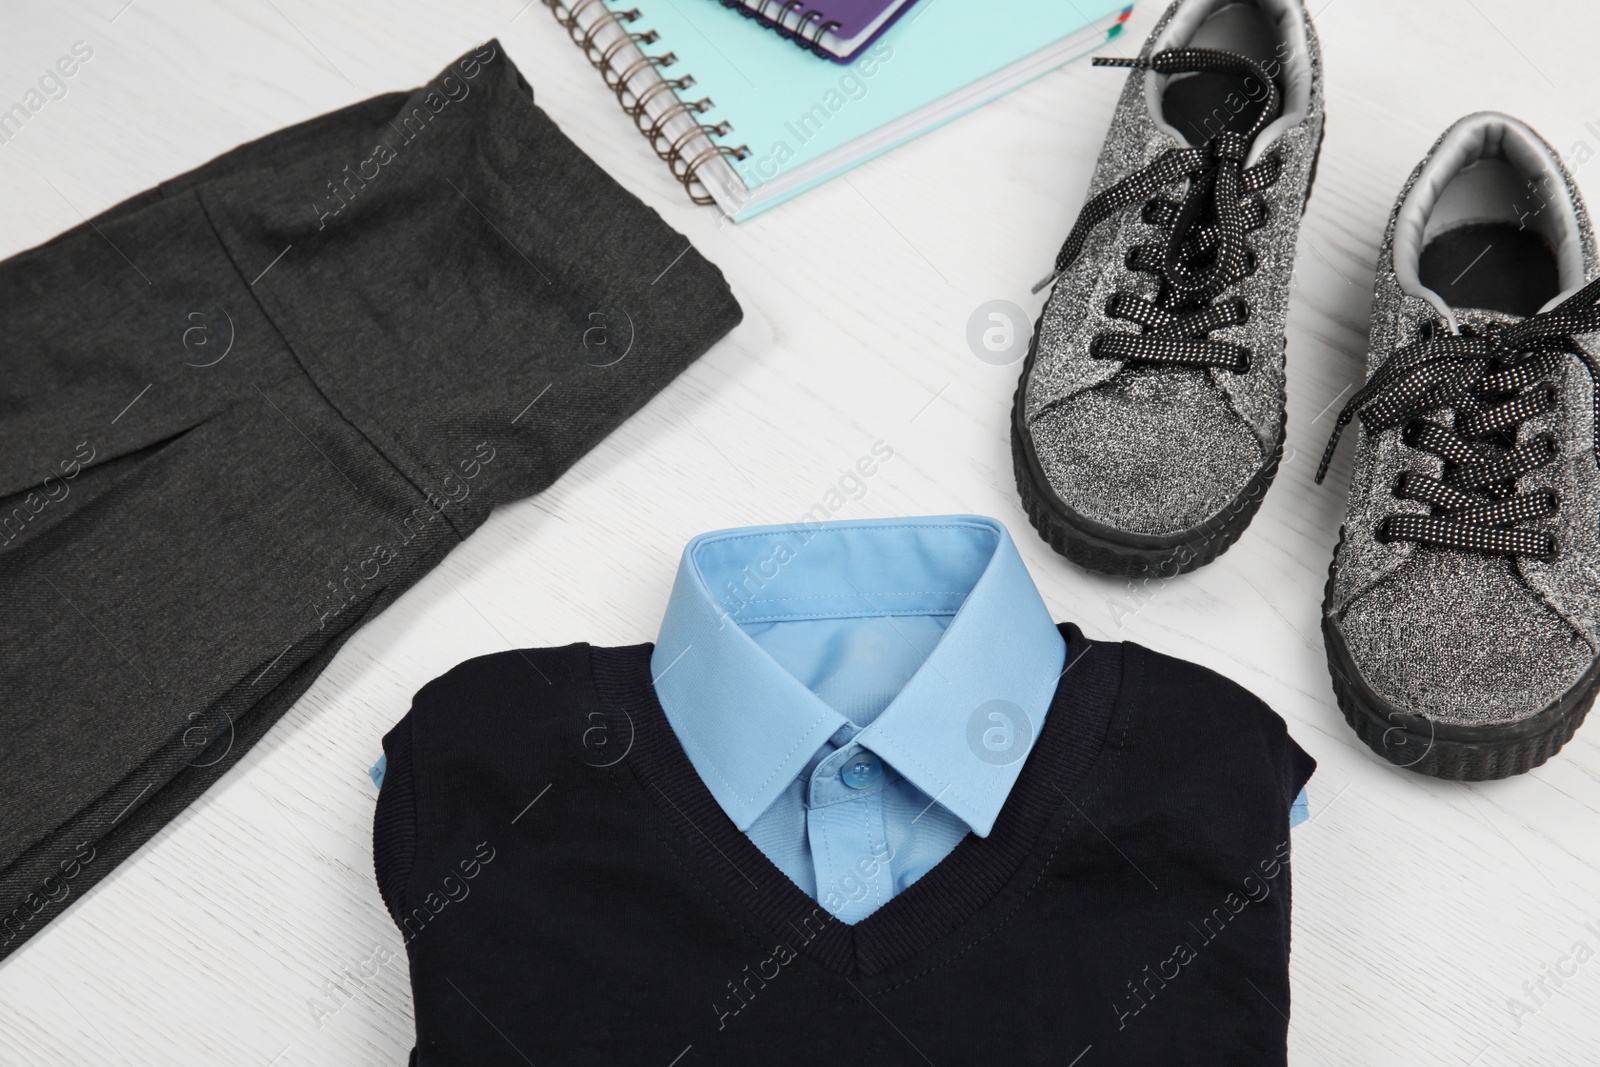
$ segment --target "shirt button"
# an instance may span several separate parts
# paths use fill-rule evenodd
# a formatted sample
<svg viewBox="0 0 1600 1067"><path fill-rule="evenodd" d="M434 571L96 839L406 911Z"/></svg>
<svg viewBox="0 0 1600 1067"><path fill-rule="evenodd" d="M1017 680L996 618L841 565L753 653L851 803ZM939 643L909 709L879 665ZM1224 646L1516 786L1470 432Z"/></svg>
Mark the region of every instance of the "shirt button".
<svg viewBox="0 0 1600 1067"><path fill-rule="evenodd" d="M882 773L883 768L880 760L870 752L862 751L843 765L840 774L842 781L848 786L855 789L864 789L873 783Z"/></svg>

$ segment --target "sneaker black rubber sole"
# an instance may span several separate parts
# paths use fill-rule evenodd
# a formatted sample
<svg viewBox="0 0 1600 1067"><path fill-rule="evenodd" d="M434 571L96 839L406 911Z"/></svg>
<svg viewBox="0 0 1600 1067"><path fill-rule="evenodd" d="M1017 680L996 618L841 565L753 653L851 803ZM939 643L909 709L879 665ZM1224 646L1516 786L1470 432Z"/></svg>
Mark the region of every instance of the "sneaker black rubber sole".
<svg viewBox="0 0 1600 1067"><path fill-rule="evenodd" d="M1013 399L1011 434L1014 474L1025 513L1043 540L1067 559L1090 570L1114 576L1171 578L1209 563L1237 541L1253 519L1280 466L1284 442L1284 421L1280 423L1273 451L1236 498L1217 515L1192 529L1169 535L1144 535L1118 530L1085 517L1063 503L1050 488L1025 427L1023 393L1035 359L1043 313L1041 309ZM1301 216L1305 213L1314 186L1326 129L1325 117L1310 167Z"/></svg>
<svg viewBox="0 0 1600 1067"><path fill-rule="evenodd" d="M1329 612L1336 571L1337 549L1323 597L1322 626L1329 668L1338 705L1351 728L1378 756L1399 767L1438 778L1465 781L1482 781L1509 777L1539 766L1561 749L1583 722L1600 688L1600 659L1560 699L1529 718L1510 724L1473 727L1445 724L1396 709L1373 692L1362 679Z"/></svg>

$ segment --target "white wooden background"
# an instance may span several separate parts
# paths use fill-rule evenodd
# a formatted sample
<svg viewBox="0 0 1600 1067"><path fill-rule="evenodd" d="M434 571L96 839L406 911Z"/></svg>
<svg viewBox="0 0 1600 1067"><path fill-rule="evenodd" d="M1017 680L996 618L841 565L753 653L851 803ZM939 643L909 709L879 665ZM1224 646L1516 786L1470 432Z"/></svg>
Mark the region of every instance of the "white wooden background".
<svg viewBox="0 0 1600 1067"><path fill-rule="evenodd" d="M1249 532L1222 560L1191 576L1142 590L1071 567L1036 538L1016 504L1006 429L1017 367L979 361L964 340L970 312L994 298L1038 310L1029 292L1076 216L1122 75L1076 64L738 228L687 202L543 7L526 1L78 0L50 5L0 0L0 109L10 105L80 39L95 55L0 153L0 256L33 246L98 210L252 137L386 90L416 86L474 43L498 35L564 131L725 270L745 311L745 323L539 499L504 509L384 615L367 625L270 735L198 803L0 967L0 1063L11 1064L401 1065L411 1044L410 1000L399 936L383 911L370 873L371 762L417 687L466 657L509 647L652 640L683 542L704 529L797 519L880 437L896 452L839 518L978 511L1008 523L1052 611L1100 638L1126 638L1218 668L1267 699L1321 766L1311 785L1313 821L1295 830L1292 1064L1600 1064L1600 961L1570 956L1577 941L1600 954L1600 726L1591 725L1548 765L1512 781L1464 787L1388 768L1353 737L1333 705L1318 627L1318 606L1348 477L1348 449L1325 488L1310 483L1336 400L1360 371L1378 240L1399 184L1442 127L1467 111L1495 107L1526 118L1565 153L1581 140L1600 154L1600 10L1585 0L1313 0L1327 67L1328 137L1301 242L1289 327L1289 458ZM382 946L398 958L350 998L330 998L323 985ZM1158 0L1142 0L1116 52L1132 51L1160 12ZM1577 179L1600 201L1600 167L1578 166Z"/></svg>

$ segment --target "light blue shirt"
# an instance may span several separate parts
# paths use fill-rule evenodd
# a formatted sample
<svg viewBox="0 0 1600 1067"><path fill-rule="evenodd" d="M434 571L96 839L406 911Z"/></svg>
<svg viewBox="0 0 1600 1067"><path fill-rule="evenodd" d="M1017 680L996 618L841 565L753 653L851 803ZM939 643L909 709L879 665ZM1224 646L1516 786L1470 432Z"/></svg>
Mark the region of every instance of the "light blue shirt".
<svg viewBox="0 0 1600 1067"><path fill-rule="evenodd" d="M659 700L687 756L728 817L794 882L844 923L857 923L942 861L968 832L987 837L1040 730L1066 664L1066 646L1003 525L973 515L746 528L702 534L686 547L651 662Z"/></svg>

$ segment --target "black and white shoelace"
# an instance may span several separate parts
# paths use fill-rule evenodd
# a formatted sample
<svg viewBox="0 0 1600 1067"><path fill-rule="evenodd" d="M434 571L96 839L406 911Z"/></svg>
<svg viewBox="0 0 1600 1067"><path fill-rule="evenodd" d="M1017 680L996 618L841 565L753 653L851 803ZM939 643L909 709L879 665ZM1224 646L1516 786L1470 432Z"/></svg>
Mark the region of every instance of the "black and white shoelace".
<svg viewBox="0 0 1600 1067"><path fill-rule="evenodd" d="M1088 352L1092 357L1122 361L1221 367L1241 374L1249 369L1251 353L1245 346L1210 338L1211 331L1248 322L1250 310L1242 298L1215 302L1233 283L1254 272L1256 264L1245 235L1265 223L1269 210L1260 194L1276 182L1282 170L1282 159L1273 152L1251 167L1243 165L1256 134L1279 113L1278 87L1259 65L1242 55L1217 49L1185 48L1162 51L1148 58L1095 58L1094 65L1150 69L1164 74L1222 73L1253 77L1267 89L1259 114L1247 132L1221 131L1202 147L1172 148L1087 202L1057 256L1053 274L1036 287L1035 292L1056 279L1077 259L1092 228L1142 200L1144 221L1166 231L1165 249L1140 246L1129 249L1128 268L1159 274L1162 284L1155 300L1120 291L1107 301L1106 315L1137 323L1141 331L1105 331L1095 337ZM1181 201L1156 196L1163 187L1186 181Z"/></svg>
<svg viewBox="0 0 1600 1067"><path fill-rule="evenodd" d="M1520 476L1554 461L1560 442L1548 432L1517 441L1521 423L1556 409L1558 391L1550 379L1568 354L1577 357L1590 375L1595 407L1593 448L1600 457L1600 364L1573 337L1600 330L1600 282L1598 278L1551 310L1512 324L1493 323L1481 331L1431 335L1396 350L1341 410L1315 478L1322 482L1343 430L1357 413L1369 433L1376 434L1401 425L1404 443L1444 460L1441 479L1405 470L1392 488L1395 498L1428 504L1429 514L1390 514L1373 531L1379 541L1411 541L1434 547L1549 559L1560 553L1559 541L1549 532L1515 527L1556 513L1561 502L1552 490L1518 493ZM1449 426L1421 416L1452 413Z"/></svg>

